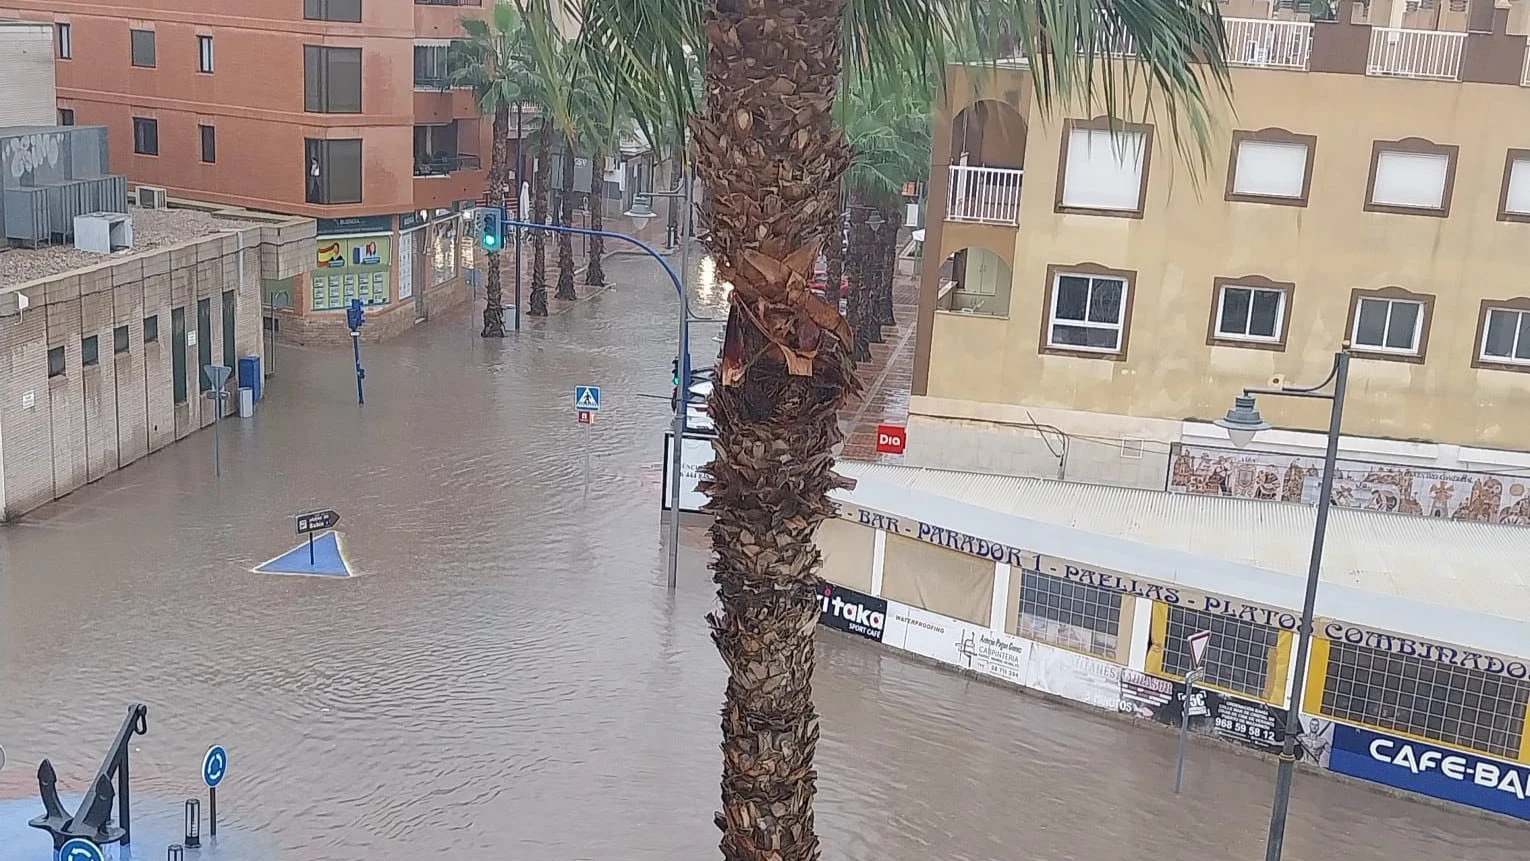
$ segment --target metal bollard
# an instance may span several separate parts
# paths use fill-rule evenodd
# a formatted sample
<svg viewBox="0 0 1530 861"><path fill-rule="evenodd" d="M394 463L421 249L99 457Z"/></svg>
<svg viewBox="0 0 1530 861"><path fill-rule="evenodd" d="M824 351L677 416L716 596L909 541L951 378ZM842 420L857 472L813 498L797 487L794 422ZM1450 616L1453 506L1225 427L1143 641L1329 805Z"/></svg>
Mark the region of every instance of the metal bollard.
<svg viewBox="0 0 1530 861"><path fill-rule="evenodd" d="M170 844L167 850L167 861L184 861L184 847L180 844Z"/></svg>
<svg viewBox="0 0 1530 861"><path fill-rule="evenodd" d="M184 848L198 848L200 844L200 802L196 799L188 799L185 803L185 831Z"/></svg>

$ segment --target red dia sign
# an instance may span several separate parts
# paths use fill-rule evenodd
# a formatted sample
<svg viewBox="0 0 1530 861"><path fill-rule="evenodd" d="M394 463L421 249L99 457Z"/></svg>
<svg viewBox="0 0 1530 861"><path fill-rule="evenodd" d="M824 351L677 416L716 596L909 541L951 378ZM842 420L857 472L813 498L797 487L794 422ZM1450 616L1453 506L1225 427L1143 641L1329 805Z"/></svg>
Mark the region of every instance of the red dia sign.
<svg viewBox="0 0 1530 861"><path fill-rule="evenodd" d="M906 428L893 425L880 425L877 430L877 438L876 449L877 453L903 454L906 446Z"/></svg>

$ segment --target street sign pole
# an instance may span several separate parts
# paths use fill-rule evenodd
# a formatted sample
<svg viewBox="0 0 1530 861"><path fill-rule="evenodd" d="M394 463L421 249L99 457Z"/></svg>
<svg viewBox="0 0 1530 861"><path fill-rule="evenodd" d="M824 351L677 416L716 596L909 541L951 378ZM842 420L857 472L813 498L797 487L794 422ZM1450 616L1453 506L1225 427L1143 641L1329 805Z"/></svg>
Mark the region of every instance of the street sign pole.
<svg viewBox="0 0 1530 861"><path fill-rule="evenodd" d="M310 566L315 564L314 538L315 534L327 529L331 529L339 523L340 515L334 510L328 509L295 515L296 534L307 536L310 560Z"/></svg>
<svg viewBox="0 0 1530 861"><path fill-rule="evenodd" d="M220 426L225 401L229 396L225 388L227 382L233 373L232 369L222 365L208 364L202 368L212 386L204 397L213 402L215 411L214 428L215 476L221 477L221 457Z"/></svg>
<svg viewBox="0 0 1530 861"><path fill-rule="evenodd" d="M365 405L363 382L365 376L365 371L361 364L359 331L365 320L364 309L360 299L353 299L347 310L347 323L353 342L353 352L356 374L358 401L358 405Z"/></svg>
<svg viewBox="0 0 1530 861"><path fill-rule="evenodd" d="M221 745L212 745L204 756L202 772L203 779L209 790L209 814L210 836L215 838L217 833L217 818L216 789L227 774L228 756L226 749Z"/></svg>
<svg viewBox="0 0 1530 861"><path fill-rule="evenodd" d="M574 391L574 405L578 422L586 426L584 437L584 498L587 502L591 478L591 432L596 417L601 408L601 387L588 385L578 385Z"/></svg>
<svg viewBox="0 0 1530 861"><path fill-rule="evenodd" d="M1204 630L1187 636L1186 641L1189 646L1194 667L1185 677L1185 695L1181 707L1181 722L1179 735L1174 786L1174 793L1179 794L1181 789L1188 733L1189 720L1192 706L1194 686L1204 678L1203 662L1212 631Z"/></svg>

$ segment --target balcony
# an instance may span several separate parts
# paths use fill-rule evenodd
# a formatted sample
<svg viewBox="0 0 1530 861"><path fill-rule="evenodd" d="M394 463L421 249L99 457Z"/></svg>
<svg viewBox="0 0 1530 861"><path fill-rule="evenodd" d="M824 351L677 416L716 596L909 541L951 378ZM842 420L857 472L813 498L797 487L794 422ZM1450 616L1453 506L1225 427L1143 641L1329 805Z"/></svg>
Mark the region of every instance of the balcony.
<svg viewBox="0 0 1530 861"><path fill-rule="evenodd" d="M1462 58L1466 44L1466 33L1382 27L1372 27L1367 70L1368 75L1451 81L1458 80Z"/></svg>
<svg viewBox="0 0 1530 861"><path fill-rule="evenodd" d="M947 217L947 221L1012 226L1018 225L1019 207L1023 170L1017 169L959 165L950 165Z"/></svg>
<svg viewBox="0 0 1530 861"><path fill-rule="evenodd" d="M1309 21L1293 21L1262 19L1224 18L1223 22L1226 39L1227 63L1231 66L1284 69L1305 71L1309 68L1313 24Z"/></svg>
<svg viewBox="0 0 1530 861"><path fill-rule="evenodd" d="M416 153L414 177L442 177L463 171L477 171L482 169L481 158L476 155L465 154L422 157Z"/></svg>

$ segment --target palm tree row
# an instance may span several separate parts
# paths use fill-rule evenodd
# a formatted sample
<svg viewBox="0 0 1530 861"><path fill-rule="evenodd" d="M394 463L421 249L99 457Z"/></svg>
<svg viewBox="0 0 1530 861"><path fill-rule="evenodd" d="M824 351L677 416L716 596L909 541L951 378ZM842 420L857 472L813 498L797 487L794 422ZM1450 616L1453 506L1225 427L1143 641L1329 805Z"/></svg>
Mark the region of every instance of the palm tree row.
<svg viewBox="0 0 1530 861"><path fill-rule="evenodd" d="M807 288L822 252L835 264L843 213L850 202L851 247L886 249L891 226L870 235L863 215L882 208L884 222L900 221L878 174L894 177L877 145L856 146L850 107L862 80L873 89L920 69L939 87L949 61L989 62L1018 54L1027 60L1039 108L1082 107L1124 119L1154 108L1185 154L1206 153L1209 101L1227 91L1223 33L1215 0L561 0L580 23L576 60L649 134L661 128L693 143L687 157L705 189L702 223L719 278L733 285L723 351L708 409L717 433L705 479L719 608L707 618L729 675L722 710L721 852L726 861L814 861L820 852L814 815L819 724L812 693L821 558L813 539L817 527L836 512L828 493L846 484L833 470L840 407L859 387L853 360L857 337L845 315L875 318L875 308L844 311ZM888 257L868 250L845 262L860 281L879 279ZM1097 49L1124 36L1136 46L1131 63L1100 57ZM689 80L699 59L704 78L699 99ZM530 11L546 0L525 0Z"/></svg>

